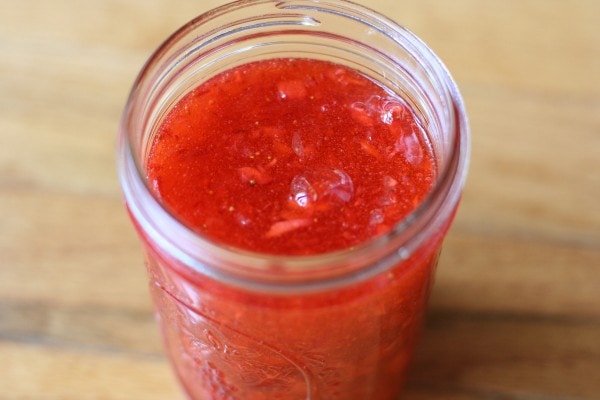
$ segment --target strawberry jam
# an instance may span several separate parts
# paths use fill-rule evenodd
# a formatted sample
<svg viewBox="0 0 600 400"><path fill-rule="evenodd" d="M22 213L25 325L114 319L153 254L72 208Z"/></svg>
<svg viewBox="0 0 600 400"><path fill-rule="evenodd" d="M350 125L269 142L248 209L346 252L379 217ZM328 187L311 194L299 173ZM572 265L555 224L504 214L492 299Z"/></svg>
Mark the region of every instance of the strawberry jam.
<svg viewBox="0 0 600 400"><path fill-rule="evenodd" d="M246 64L221 73L200 85L177 102L164 119L157 132L147 162L148 177L155 194L174 216L199 234L219 244L260 253L288 255L308 255L350 248L388 231L416 207L431 189L435 176L435 161L427 139L413 112L403 100L356 71L329 62L305 59L273 59Z"/></svg>

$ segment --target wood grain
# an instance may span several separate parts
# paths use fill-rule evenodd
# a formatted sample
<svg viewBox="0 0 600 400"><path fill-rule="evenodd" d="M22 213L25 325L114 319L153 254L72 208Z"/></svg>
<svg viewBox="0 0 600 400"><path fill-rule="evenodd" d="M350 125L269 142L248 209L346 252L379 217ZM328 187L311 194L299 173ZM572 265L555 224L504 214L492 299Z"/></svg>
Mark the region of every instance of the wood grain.
<svg viewBox="0 0 600 400"><path fill-rule="evenodd" d="M579 400L600 398L600 80L600 3L594 0L420 1L372 0L368 6L387 13L422 37L444 60L460 85L469 111L473 137L470 174L460 212L446 242L431 303L430 317L405 397L418 400ZM151 311L139 247L121 203L114 162L116 127L127 93L144 60L165 37L190 18L222 2L218 1L66 0L0 1L0 359L4 367L0 377L0 400L100 399L104 400L183 399L163 355Z"/></svg>

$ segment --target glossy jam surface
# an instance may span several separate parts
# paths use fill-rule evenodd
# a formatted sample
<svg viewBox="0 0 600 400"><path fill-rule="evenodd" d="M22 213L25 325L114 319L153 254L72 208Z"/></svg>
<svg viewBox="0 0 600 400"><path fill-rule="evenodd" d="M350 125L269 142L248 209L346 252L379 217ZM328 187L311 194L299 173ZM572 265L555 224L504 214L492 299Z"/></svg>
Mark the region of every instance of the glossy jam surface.
<svg viewBox="0 0 600 400"><path fill-rule="evenodd" d="M349 248L387 231L417 206L430 190L434 177L434 160L423 131L412 112L402 100L355 71L327 62L303 59L276 59L247 64L220 74L201 85L181 99L165 118L155 138L147 163L148 177L157 195L173 214L191 228L222 244L257 252L293 255L313 254Z"/></svg>

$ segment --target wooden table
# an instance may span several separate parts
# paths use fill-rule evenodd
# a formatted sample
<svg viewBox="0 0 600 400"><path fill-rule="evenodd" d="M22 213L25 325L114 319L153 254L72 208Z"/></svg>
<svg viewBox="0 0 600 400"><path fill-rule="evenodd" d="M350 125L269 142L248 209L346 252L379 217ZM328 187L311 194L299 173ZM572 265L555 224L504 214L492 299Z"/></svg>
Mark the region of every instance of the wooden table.
<svg viewBox="0 0 600 400"><path fill-rule="evenodd" d="M572 400L600 398L600 1L512 0L395 1L374 0L367 3L397 19L421 36L447 63L463 91L471 120L473 139L470 175L460 211L445 245L424 339L412 372L406 399ZM87 399L120 400L183 399L162 353L149 302L139 246L122 206L115 170L115 139L119 115L132 81L149 53L172 31L191 17L220 3L215 1L153 0L1 0L0 5L0 365L0 400L72 400Z"/></svg>

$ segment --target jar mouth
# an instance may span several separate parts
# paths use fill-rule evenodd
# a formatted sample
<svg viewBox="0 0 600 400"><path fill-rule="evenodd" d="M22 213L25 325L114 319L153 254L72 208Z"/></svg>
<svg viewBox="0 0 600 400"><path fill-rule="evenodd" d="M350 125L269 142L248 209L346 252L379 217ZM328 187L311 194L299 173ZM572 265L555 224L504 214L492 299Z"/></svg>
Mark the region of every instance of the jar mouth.
<svg viewBox="0 0 600 400"><path fill-rule="evenodd" d="M363 280L407 259L435 233L446 229L456 209L465 180L470 149L467 116L459 90L444 65L424 43L405 28L367 8L344 0L294 0L286 1L258 0L242 0L225 5L203 14L182 27L163 43L149 59L134 83L119 126L118 161L119 178L128 209L146 240L195 272L244 288L286 293L338 286ZM276 255L259 253L219 245L193 231L170 214L157 198L147 182L144 163L148 142L158 122L194 77L192 70L203 68L211 74L264 57L292 56L332 58L316 50L323 46L335 53L333 62L340 61L362 68L362 73L390 77L386 68L398 67L408 73L411 67L423 69L418 78L434 89L435 99L425 98L426 107L440 108L428 121L448 136L444 152L435 183L426 198L404 219L400 221L387 233L348 249L312 255ZM330 31L326 24L330 21L342 21L351 27L360 27L366 34L347 35ZM397 66L396 54L375 48L384 44L395 46L411 56ZM315 38L325 38L316 42L299 52L299 46ZM363 60L376 54L374 65L363 65ZM221 62L232 54L236 54L235 62ZM372 54L364 55L358 50L369 50ZM399 85L395 90L407 90ZM252 53L256 48L263 49L257 53ZM388 84L398 84L392 80Z"/></svg>

